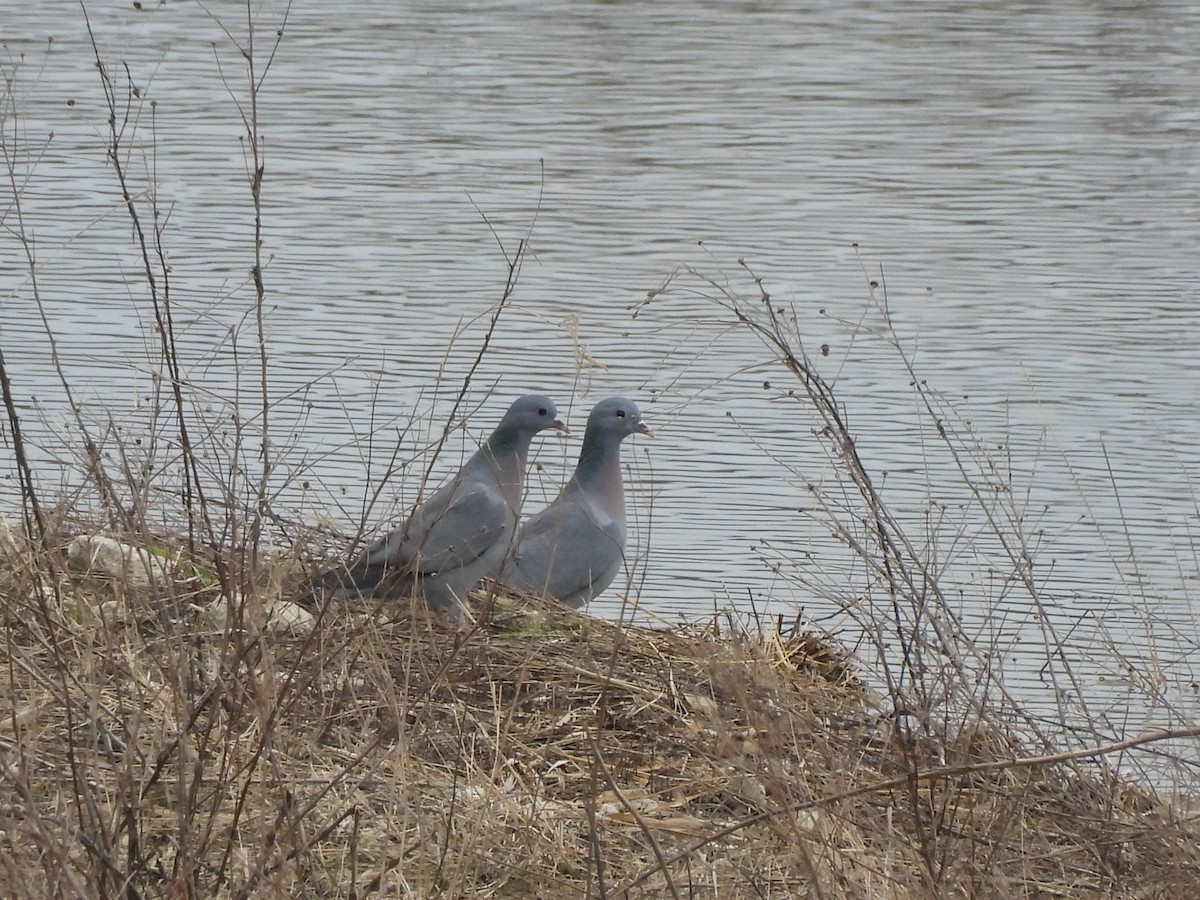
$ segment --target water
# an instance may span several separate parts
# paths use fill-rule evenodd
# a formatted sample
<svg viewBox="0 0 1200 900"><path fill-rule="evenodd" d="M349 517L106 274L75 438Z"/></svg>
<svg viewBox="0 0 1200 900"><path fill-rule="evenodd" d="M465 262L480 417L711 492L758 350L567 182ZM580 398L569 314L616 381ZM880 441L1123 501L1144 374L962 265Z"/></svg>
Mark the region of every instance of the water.
<svg viewBox="0 0 1200 900"><path fill-rule="evenodd" d="M924 4L535 3L508 1L454 7L439 3L296 4L259 96L266 162L263 218L274 429L282 460L277 512L352 527L409 418L428 436L470 366L520 240L531 249L469 396L476 403L495 390L468 428L478 438L512 397L531 388L555 395L578 430L594 401L615 392L638 398L660 438L628 445L642 604L669 618L729 605L807 614L849 636L852 624L836 604L862 591L863 574L817 519L804 481L834 486L811 412L786 400L788 381L751 336L698 292L678 291L631 312L681 264L754 296L740 257L799 315L805 340L846 404L863 456L918 542L933 540L921 514L933 497L948 504L938 542L962 584L961 613L1005 659L1009 679L1033 699L1047 694L1036 612L1025 593L1009 589L1002 554L981 532L950 460L928 436L897 356L859 332L883 323L865 282L883 277L896 330L921 376L942 393L1011 475L1051 619L1073 646L1090 710L1129 717L1119 728L1168 720L1155 702L1131 701L1125 686L1136 677L1159 684L1179 710L1194 715L1198 506L1193 475L1200 460L1200 328L1194 254L1200 242L1200 21L1195 4ZM130 104L128 169L138 191L156 185L186 374L209 421L217 421L234 382L255 407L251 210L238 105L248 102L244 72L226 34L196 3L174 2L148 8L90 8L98 46L115 74L124 61L146 102ZM128 223L104 152L106 111L79 7L52 1L5 14L6 77L17 76L4 130L17 158L26 231L36 237L40 294L68 379L93 422L102 403L132 433L149 401L155 332ZM63 455L45 428L66 429L64 404L20 246L9 231L1 242L0 339L43 455ZM550 498L578 444L542 441L529 502ZM372 522L412 495L417 461L390 484ZM285 7L257 10L259 74ZM777 577L759 557L779 552L800 581ZM467 444L456 435L436 472L450 472ZM221 23L245 40L245 16L231 4ZM592 605L598 615L618 614L612 595ZM400 460L413 459L418 441L406 432ZM16 506L13 478L3 481L5 507Z"/></svg>

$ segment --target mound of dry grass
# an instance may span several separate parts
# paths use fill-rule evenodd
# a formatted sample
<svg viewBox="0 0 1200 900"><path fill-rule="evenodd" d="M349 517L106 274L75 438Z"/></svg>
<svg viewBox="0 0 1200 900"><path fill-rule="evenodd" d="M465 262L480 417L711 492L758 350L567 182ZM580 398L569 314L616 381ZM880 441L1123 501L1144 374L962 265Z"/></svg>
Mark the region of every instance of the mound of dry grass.
<svg viewBox="0 0 1200 900"><path fill-rule="evenodd" d="M280 617L270 584L232 600L198 576L107 581L73 574L9 540L1 583L4 625L0 733L5 798L0 803L0 892L7 896L203 896L782 897L1066 896L1185 897L1200 880L1198 830L1148 793L1111 775L1023 755L1020 743L990 723L913 747L856 674L852 658L817 634L719 634L711 626L661 630L622 626L525 600L497 597L479 627L463 636L420 611L340 606L313 620Z"/></svg>

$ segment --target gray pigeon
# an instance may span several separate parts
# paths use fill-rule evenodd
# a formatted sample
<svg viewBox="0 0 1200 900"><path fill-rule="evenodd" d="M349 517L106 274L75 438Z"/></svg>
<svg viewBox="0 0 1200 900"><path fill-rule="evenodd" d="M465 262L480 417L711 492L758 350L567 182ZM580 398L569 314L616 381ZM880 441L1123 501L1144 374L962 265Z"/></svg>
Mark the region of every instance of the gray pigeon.
<svg viewBox="0 0 1200 900"><path fill-rule="evenodd" d="M511 548L518 521L529 448L535 433L550 427L567 432L552 401L541 395L524 395L514 402L489 438L452 479L416 508L406 523L377 540L351 564L331 570L311 583L309 593L296 601L311 610L327 601L360 597L391 598L422 595L430 606L464 619L467 594L482 578L496 573Z"/></svg>
<svg viewBox="0 0 1200 900"><path fill-rule="evenodd" d="M623 568L626 533L625 509L619 448L623 439L636 432L652 437L653 431L641 421L638 405L627 399L616 397L600 401L590 413L576 471L554 502L523 524L515 547L499 576L500 582L510 588L556 599L577 609L605 590Z"/></svg>

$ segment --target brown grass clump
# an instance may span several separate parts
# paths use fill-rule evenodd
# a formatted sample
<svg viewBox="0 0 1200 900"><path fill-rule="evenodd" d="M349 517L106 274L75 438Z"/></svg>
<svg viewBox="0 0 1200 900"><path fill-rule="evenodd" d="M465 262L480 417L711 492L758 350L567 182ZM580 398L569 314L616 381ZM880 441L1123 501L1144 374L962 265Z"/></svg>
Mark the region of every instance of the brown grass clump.
<svg viewBox="0 0 1200 900"><path fill-rule="evenodd" d="M1015 738L984 725L917 748L905 745L844 652L814 633L721 635L712 626L661 630L621 626L539 603L500 598L479 628L464 636L418 610L342 605L310 622L264 592L231 601L192 572L134 588L39 565L10 543L2 578L4 630L0 732L5 797L0 804L0 893L6 896L236 897L281 896L682 897L1185 896L1200 877L1198 831L1148 793L1117 778L1070 767L1066 759L1029 760Z"/></svg>

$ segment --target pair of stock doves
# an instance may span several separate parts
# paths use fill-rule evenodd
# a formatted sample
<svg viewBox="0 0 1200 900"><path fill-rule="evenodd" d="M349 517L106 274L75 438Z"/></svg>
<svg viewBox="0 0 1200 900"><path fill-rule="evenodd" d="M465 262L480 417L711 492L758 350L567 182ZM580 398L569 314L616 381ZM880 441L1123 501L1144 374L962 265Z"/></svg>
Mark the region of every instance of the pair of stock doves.
<svg viewBox="0 0 1200 900"><path fill-rule="evenodd" d="M589 416L578 462L573 476L553 503L523 524L516 544L497 579L510 589L550 597L577 609L605 590L624 567L626 530L624 494L620 461L620 442L635 432L653 437L653 431L642 422L638 406L627 398L613 397L596 404Z"/></svg>
<svg viewBox="0 0 1200 900"><path fill-rule="evenodd" d="M414 510L405 524L378 539L351 563L329 571L311 583L307 594L296 601L311 610L326 602L355 598L395 598L419 595L434 609L451 613L462 622L465 618L467 594L482 578L495 575L513 546L522 502L527 459L533 436L548 427L569 433L549 397L530 394L515 400L490 436L454 477Z"/></svg>

